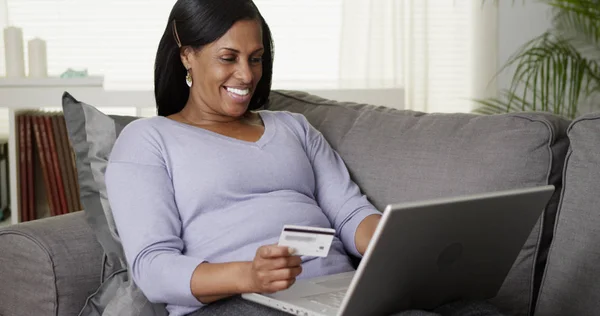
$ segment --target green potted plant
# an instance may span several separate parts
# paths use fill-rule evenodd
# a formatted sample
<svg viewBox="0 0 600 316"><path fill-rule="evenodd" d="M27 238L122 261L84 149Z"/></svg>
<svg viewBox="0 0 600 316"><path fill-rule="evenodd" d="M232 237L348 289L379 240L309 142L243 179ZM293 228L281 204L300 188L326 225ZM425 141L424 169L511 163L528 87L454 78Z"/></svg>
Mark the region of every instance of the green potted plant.
<svg viewBox="0 0 600 316"><path fill-rule="evenodd" d="M500 91L500 97L476 100L480 105L474 112L482 114L493 114L520 111L545 111L571 119L580 115L581 100L599 100L594 106L600 109L600 98L596 99L600 94L600 0L539 0L552 7L552 25L549 30L523 45L508 61L500 71L504 71L508 66L515 65L510 88Z"/></svg>

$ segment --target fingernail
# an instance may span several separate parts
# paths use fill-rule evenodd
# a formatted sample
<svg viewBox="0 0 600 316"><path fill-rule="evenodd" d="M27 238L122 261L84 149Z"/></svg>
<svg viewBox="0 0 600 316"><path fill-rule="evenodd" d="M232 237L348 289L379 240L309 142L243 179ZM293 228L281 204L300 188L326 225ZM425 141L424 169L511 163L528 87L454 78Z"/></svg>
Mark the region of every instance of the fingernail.
<svg viewBox="0 0 600 316"><path fill-rule="evenodd" d="M288 250L290 255L294 254L296 251L294 248L289 247Z"/></svg>

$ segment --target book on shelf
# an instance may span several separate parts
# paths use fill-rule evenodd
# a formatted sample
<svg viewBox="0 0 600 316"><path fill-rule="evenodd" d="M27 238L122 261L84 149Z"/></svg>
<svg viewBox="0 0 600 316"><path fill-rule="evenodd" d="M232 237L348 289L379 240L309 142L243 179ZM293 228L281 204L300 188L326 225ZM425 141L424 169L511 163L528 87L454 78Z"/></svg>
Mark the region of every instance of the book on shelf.
<svg viewBox="0 0 600 316"><path fill-rule="evenodd" d="M79 190L74 153L68 138L63 112L29 111L22 111L15 114L16 128L18 184L19 211L20 221L23 222L45 217L64 214L80 210Z"/></svg>
<svg viewBox="0 0 600 316"><path fill-rule="evenodd" d="M0 144L0 221L5 220L10 214L10 185L9 181L8 148L8 142L4 142Z"/></svg>

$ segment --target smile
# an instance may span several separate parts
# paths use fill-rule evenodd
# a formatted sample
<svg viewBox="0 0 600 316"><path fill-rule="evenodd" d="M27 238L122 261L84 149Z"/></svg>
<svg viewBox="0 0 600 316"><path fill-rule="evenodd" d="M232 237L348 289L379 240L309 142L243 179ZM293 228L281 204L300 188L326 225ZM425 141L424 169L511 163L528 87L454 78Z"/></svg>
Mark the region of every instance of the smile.
<svg viewBox="0 0 600 316"><path fill-rule="evenodd" d="M245 96L249 94L249 89L239 89L227 87L225 87L227 91L235 94L241 96Z"/></svg>

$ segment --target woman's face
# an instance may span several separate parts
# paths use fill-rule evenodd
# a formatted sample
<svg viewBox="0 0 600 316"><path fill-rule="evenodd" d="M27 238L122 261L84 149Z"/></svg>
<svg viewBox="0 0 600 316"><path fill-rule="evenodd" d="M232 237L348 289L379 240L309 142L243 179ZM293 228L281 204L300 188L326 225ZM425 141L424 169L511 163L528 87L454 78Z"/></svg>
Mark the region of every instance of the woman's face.
<svg viewBox="0 0 600 316"><path fill-rule="evenodd" d="M185 50L182 56L185 67L190 68L193 82L190 92L204 110L216 114L234 117L239 117L245 113L257 85L262 75L262 57L264 49L262 41L261 24L255 20L242 20L237 22L219 39L195 51L191 49Z"/></svg>

